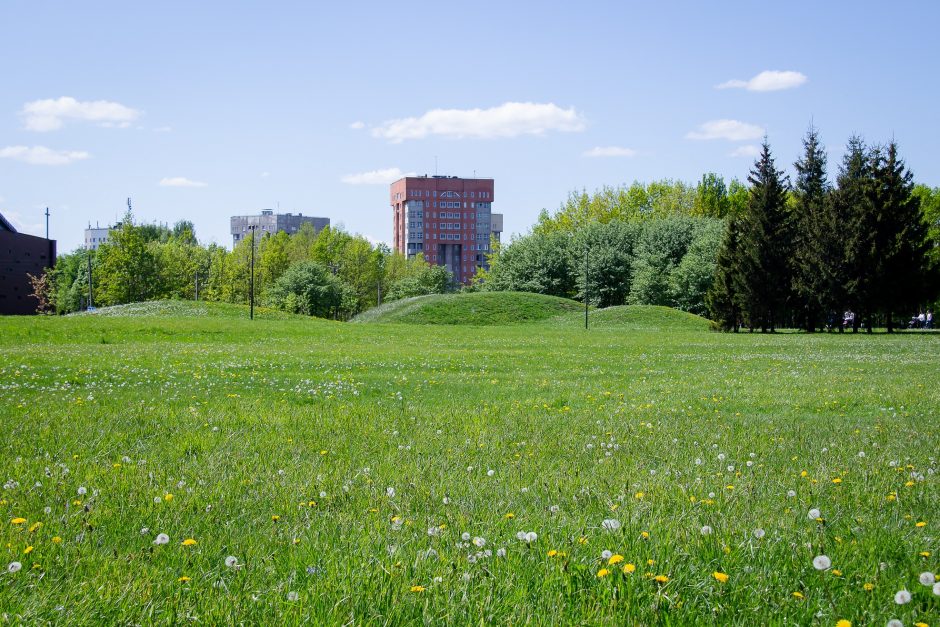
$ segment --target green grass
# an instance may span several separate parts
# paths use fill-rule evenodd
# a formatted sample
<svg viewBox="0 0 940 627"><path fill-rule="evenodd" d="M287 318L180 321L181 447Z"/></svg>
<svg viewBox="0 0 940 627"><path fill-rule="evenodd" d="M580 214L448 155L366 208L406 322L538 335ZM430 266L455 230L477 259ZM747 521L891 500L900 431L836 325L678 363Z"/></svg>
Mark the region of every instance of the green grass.
<svg viewBox="0 0 940 627"><path fill-rule="evenodd" d="M535 322L582 310L582 304L569 299L522 292L480 292L474 293L422 296L390 302L359 315L352 321L363 322L419 324L488 326Z"/></svg>
<svg viewBox="0 0 940 627"><path fill-rule="evenodd" d="M244 309L221 307L220 315L76 316L65 318L0 318L0 566L21 561L19 573L0 572L0 614L4 622L32 624L435 623L690 624L885 624L889 618L937 624L940 598L917 581L922 571L939 572L940 335L879 335L725 334L705 332L702 322L676 313L636 308L591 312L597 324L585 333L576 312L525 325L346 324L300 318L245 320ZM599 579L605 549L625 558ZM831 557L832 569L817 572L811 562L820 553ZM893 595L904 587L913 602L897 606ZM486 540L482 549L461 540L462 532ZM531 545L515 538L520 530L538 533ZM620 529L604 530L604 519L618 519ZM158 533L168 534L169 544L154 545ZM815 506L825 522L806 519ZM712 578L715 571L729 574L727 584Z"/></svg>

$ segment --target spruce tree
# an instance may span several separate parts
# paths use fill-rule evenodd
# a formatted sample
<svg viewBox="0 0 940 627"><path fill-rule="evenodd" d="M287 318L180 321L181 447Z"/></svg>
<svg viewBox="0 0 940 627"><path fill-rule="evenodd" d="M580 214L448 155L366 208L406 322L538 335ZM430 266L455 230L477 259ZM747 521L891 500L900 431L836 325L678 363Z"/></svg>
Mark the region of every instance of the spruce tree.
<svg viewBox="0 0 940 627"><path fill-rule="evenodd" d="M828 222L830 217L828 209L830 187L826 174L826 152L820 143L817 130L811 127L803 141L804 155L794 165L797 173L794 189L795 203L793 213L793 287L799 314L806 331L813 332L821 315L830 315L829 294L832 282L828 270L828 252L838 234Z"/></svg>
<svg viewBox="0 0 940 627"><path fill-rule="evenodd" d="M888 333L892 332L894 324L893 314L904 311L914 313L926 293L928 244L927 229L918 197L913 194L913 177L897 153L897 144L892 141L886 148L874 150L872 158L872 204L877 227L874 238L876 262L873 269L873 297L879 311L884 314Z"/></svg>
<svg viewBox="0 0 940 627"><path fill-rule="evenodd" d="M731 330L738 332L740 325L740 308L738 304L737 286L740 269L740 219L732 217L728 222L722 243L716 257L715 277L711 287L708 291L706 299L712 319L724 330Z"/></svg>
<svg viewBox="0 0 940 627"><path fill-rule="evenodd" d="M773 331L781 320L791 292L791 279L790 262L792 251L791 221L786 205L789 182L783 171L777 170L771 153L769 144L765 137L761 154L750 173L748 180L751 184L747 208L743 217L740 244L741 277L738 301L752 328L758 324L762 331Z"/></svg>
<svg viewBox="0 0 940 627"><path fill-rule="evenodd" d="M876 231L875 213L872 201L872 171L870 155L863 141L856 135L849 139L837 179L837 188L833 194L833 214L842 222L845 245L844 261L845 267L845 280L843 285L846 304L855 314L853 329L856 333L862 319L867 319L869 333L871 329L871 316L876 309L873 268L877 262L874 235Z"/></svg>

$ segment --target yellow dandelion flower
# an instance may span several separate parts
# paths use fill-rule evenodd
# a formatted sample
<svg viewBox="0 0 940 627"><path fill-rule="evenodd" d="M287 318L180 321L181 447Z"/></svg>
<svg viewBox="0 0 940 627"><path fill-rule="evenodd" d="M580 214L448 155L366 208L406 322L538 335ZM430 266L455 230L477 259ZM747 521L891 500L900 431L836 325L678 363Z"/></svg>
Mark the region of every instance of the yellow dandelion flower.
<svg viewBox="0 0 940 627"><path fill-rule="evenodd" d="M327 455L328 451L326 450L321 450L320 453L321 457L323 455Z"/></svg>
<svg viewBox="0 0 940 627"><path fill-rule="evenodd" d="M413 585L409 590L413 593L421 593L426 591L426 587L418 585Z"/></svg>
<svg viewBox="0 0 940 627"><path fill-rule="evenodd" d="M731 550L732 549L728 546L724 546L723 548L723 552L726 554L730 554Z"/></svg>
<svg viewBox="0 0 940 627"><path fill-rule="evenodd" d="M11 520L11 524L15 525L19 525L24 523L27 522L27 519L20 517L16 517L18 518L14 518Z"/></svg>
<svg viewBox="0 0 940 627"><path fill-rule="evenodd" d="M296 545L297 545L302 541L298 538L294 538L293 540L293 544Z"/></svg>
<svg viewBox="0 0 940 627"><path fill-rule="evenodd" d="M58 544L62 542L62 538L59 536L55 536L51 539L54 544Z"/></svg>
<svg viewBox="0 0 940 627"><path fill-rule="evenodd" d="M608 561L608 565L614 565L619 563L623 561L624 559L623 555L615 554L610 557Z"/></svg>
<svg viewBox="0 0 940 627"><path fill-rule="evenodd" d="M915 484L915 482L913 481L908 481L905 483L905 487L913 487Z"/></svg>
<svg viewBox="0 0 940 627"><path fill-rule="evenodd" d="M72 501L73 506L80 506L82 505L82 501L77 499Z"/></svg>
<svg viewBox="0 0 940 627"><path fill-rule="evenodd" d="M874 584L869 582L865 582L867 583L863 584L863 589L866 591L872 591L874 588Z"/></svg>
<svg viewBox="0 0 940 627"><path fill-rule="evenodd" d="M515 514L513 512L509 512L505 514L504 518L507 519L511 519L515 518Z"/></svg>
<svg viewBox="0 0 940 627"><path fill-rule="evenodd" d="M734 490L734 485L729 484L729 485L726 486L727 491L728 490Z"/></svg>
<svg viewBox="0 0 940 627"><path fill-rule="evenodd" d="M635 565L631 563L628 563L624 565L622 570L624 574L630 574L634 573L636 569Z"/></svg>
<svg viewBox="0 0 940 627"><path fill-rule="evenodd" d="M310 507L314 507L318 504L316 503L318 502L310 500L312 501L308 501L307 506Z"/></svg>
<svg viewBox="0 0 940 627"><path fill-rule="evenodd" d="M642 539L649 539L650 535L649 532L645 531L642 531L640 535Z"/></svg>
<svg viewBox="0 0 940 627"><path fill-rule="evenodd" d="M32 533L42 526L42 522L35 522L34 524L29 527L29 532Z"/></svg>
<svg viewBox="0 0 940 627"><path fill-rule="evenodd" d="M588 539L586 537L582 536L581 536L578 541L579 544L584 545L588 543Z"/></svg>
<svg viewBox="0 0 940 627"><path fill-rule="evenodd" d="M842 575L842 571L838 569L832 569L831 573L832 573L833 576L840 576Z"/></svg>
<svg viewBox="0 0 940 627"><path fill-rule="evenodd" d="M927 551L923 551L919 553L919 556L923 557L928 558L931 556L931 552Z"/></svg>
<svg viewBox="0 0 940 627"><path fill-rule="evenodd" d="M914 625L914 627L930 627L927 623L921 622L916 622Z"/></svg>
<svg viewBox="0 0 940 627"><path fill-rule="evenodd" d="M800 475L802 478L806 478L808 476L808 472L805 470L803 470L800 474Z"/></svg>
<svg viewBox="0 0 940 627"><path fill-rule="evenodd" d="M611 505L610 508L611 511L615 511L619 508L619 504L615 503Z"/></svg>
<svg viewBox="0 0 940 627"><path fill-rule="evenodd" d="M836 627L852 627L852 625L851 621L844 619L842 619L838 621L837 620Z"/></svg>
<svg viewBox="0 0 940 627"><path fill-rule="evenodd" d="M186 583L192 580L191 579L191 578L187 576L182 576L178 578L178 582L181 583Z"/></svg>
<svg viewBox="0 0 940 627"><path fill-rule="evenodd" d="M645 494L645 493L641 491L637 491L634 496L636 500L641 500L644 498Z"/></svg>
<svg viewBox="0 0 940 627"><path fill-rule="evenodd" d="M655 581L660 584L664 584L669 582L669 577L665 575L658 575L654 577L654 581Z"/></svg>
<svg viewBox="0 0 940 627"><path fill-rule="evenodd" d="M548 551L547 556L551 558L556 556L558 555L558 551L553 549L553 550Z"/></svg>
<svg viewBox="0 0 940 627"><path fill-rule="evenodd" d="M716 571L712 573L714 579L721 583L726 583L730 577L725 573L720 572Z"/></svg>
<svg viewBox="0 0 940 627"><path fill-rule="evenodd" d="M920 521L915 524L916 527L921 528L926 526L926 521Z"/></svg>
<svg viewBox="0 0 940 627"><path fill-rule="evenodd" d="M272 515L271 518L273 522L277 522L280 520L280 516L278 515Z"/></svg>
<svg viewBox="0 0 940 627"><path fill-rule="evenodd" d="M838 477L837 477L833 479L832 478L832 483L837 485L842 483L842 479Z"/></svg>
<svg viewBox="0 0 940 627"><path fill-rule="evenodd" d="M182 546L193 546L197 544L197 541L191 538L187 538L182 542Z"/></svg>
<svg viewBox="0 0 940 627"><path fill-rule="evenodd" d="M887 501L892 502L896 500L896 498L897 498L895 493L890 493L886 498Z"/></svg>
<svg viewBox="0 0 940 627"><path fill-rule="evenodd" d="M24 555L31 553L34 549L34 547L30 545L31 546L27 546L24 550Z"/></svg>
<svg viewBox="0 0 940 627"><path fill-rule="evenodd" d="M166 493L164 497L165 502L169 502L173 500L174 496L172 493Z"/></svg>
<svg viewBox="0 0 940 627"><path fill-rule="evenodd" d="M607 569L607 568L603 568L598 571L596 576L599 578L603 578L608 576L610 574L610 570Z"/></svg>
<svg viewBox="0 0 940 627"><path fill-rule="evenodd" d="M651 559L648 559L647 562L648 566L652 566L656 563L655 560Z"/></svg>
<svg viewBox="0 0 940 627"><path fill-rule="evenodd" d="M793 591L792 596L796 598L801 600L805 598L803 594L802 593L798 591Z"/></svg>

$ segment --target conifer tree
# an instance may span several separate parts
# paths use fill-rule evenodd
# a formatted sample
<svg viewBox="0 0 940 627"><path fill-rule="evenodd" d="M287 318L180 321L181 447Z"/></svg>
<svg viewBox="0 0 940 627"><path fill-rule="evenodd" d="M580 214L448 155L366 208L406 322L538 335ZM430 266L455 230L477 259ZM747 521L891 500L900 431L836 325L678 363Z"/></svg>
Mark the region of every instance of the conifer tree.
<svg viewBox="0 0 940 627"><path fill-rule="evenodd" d="M919 198L913 194L913 177L897 153L897 145L893 140L886 148L874 150L872 157L873 190L872 201L876 225L873 276L873 297L879 310L884 314L887 331L892 332L894 324L893 315L904 310L916 313L915 309L926 294L928 241L927 230Z"/></svg>
<svg viewBox="0 0 940 627"><path fill-rule="evenodd" d="M741 320L738 292L738 278L740 274L740 219L732 217L728 222L722 243L718 251L716 258L715 278L706 296L707 303L712 319L724 330L731 330L738 332Z"/></svg>
<svg viewBox="0 0 940 627"><path fill-rule="evenodd" d="M874 235L876 228L872 198L872 172L870 155L863 141L856 135L849 139L837 179L837 188L833 194L833 213L842 220L845 243L845 279L844 286L846 305L855 313L853 331L857 332L860 322L864 319L868 320L868 331L872 331L870 317L876 309L873 268L876 262Z"/></svg>
<svg viewBox="0 0 940 627"><path fill-rule="evenodd" d="M762 151L748 178L751 185L747 208L743 217L740 241L740 264L741 278L739 294L739 303L752 329L758 324L762 331L773 331L782 320L784 311L789 299L791 288L790 262L792 250L791 221L786 205L788 180L782 171L776 169L766 137L762 145Z"/></svg>
<svg viewBox="0 0 940 627"><path fill-rule="evenodd" d="M793 285L798 311L806 331L813 332L821 315L832 314L829 302L833 283L831 272L831 251L840 241L837 226L830 224L829 199L830 186L826 174L826 152L820 143L817 130L811 127L803 140L804 154L794 165L797 173L794 189L795 203L793 213Z"/></svg>

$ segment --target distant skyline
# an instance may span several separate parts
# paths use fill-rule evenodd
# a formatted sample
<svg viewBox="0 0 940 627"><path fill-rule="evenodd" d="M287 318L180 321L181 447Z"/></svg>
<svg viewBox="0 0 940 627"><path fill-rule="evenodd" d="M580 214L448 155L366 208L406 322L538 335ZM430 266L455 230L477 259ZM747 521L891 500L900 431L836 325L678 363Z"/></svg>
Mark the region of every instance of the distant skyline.
<svg viewBox="0 0 940 627"><path fill-rule="evenodd" d="M528 230L542 209L555 210L572 191L667 178L696 182L706 171L744 180L765 133L780 167L790 173L810 123L819 129L835 173L846 140L855 132L873 144L895 139L918 182L940 186L940 126L936 119L939 4L925 1L893 5L877 2L755 4L746 1L647 3L441 3L171 2L145 4L6 1L0 7L0 212L22 232L44 235L46 205L51 211L51 233L62 253L80 247L87 223L109 224L122 216L129 196L140 222L194 221L199 239L230 246L229 216L259 213L264 208L324 217L374 241L392 240L388 184L405 175L434 173L495 178L494 211L505 214L505 237Z"/></svg>

